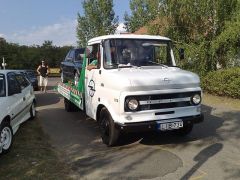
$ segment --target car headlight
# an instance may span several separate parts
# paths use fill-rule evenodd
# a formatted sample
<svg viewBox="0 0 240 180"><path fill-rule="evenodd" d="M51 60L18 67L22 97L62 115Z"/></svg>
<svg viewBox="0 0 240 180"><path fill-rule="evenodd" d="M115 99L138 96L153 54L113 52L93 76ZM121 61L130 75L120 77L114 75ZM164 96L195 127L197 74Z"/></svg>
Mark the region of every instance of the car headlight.
<svg viewBox="0 0 240 180"><path fill-rule="evenodd" d="M200 104L201 100L201 96L198 94L196 94L192 96L191 100L192 104L196 105Z"/></svg>
<svg viewBox="0 0 240 180"><path fill-rule="evenodd" d="M139 105L139 103L137 99L133 98L127 100L127 105L128 109L132 111L136 111L138 109Z"/></svg>

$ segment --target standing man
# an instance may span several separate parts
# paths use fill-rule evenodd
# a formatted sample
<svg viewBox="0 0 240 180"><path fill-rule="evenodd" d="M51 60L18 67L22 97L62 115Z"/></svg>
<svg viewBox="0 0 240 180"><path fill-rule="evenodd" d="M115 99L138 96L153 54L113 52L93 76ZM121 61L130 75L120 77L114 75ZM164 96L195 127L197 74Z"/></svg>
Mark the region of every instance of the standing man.
<svg viewBox="0 0 240 180"><path fill-rule="evenodd" d="M47 92L46 91L46 89L48 81L49 68L43 59L42 62L37 69L37 71L40 76L40 83L39 83L41 91Z"/></svg>

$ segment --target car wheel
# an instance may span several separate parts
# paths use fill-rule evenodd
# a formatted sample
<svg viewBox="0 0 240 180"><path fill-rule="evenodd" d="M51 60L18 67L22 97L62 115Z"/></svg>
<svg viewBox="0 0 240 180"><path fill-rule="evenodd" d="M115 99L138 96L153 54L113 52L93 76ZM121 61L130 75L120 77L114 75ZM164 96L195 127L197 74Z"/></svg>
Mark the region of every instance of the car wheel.
<svg viewBox="0 0 240 180"><path fill-rule="evenodd" d="M112 118L110 114L106 108L103 108L100 113L100 117L99 121L101 136L103 143L107 145L108 146L112 146L116 145L120 134L120 132L119 130L115 128L113 119Z"/></svg>
<svg viewBox="0 0 240 180"><path fill-rule="evenodd" d="M190 132L191 134L191 132L193 128L193 124L188 124L186 125L182 128L176 130L177 135L184 136L188 135Z"/></svg>
<svg viewBox="0 0 240 180"><path fill-rule="evenodd" d="M79 80L79 74L76 72L75 71L74 78L74 85L77 86L78 86Z"/></svg>
<svg viewBox="0 0 240 180"><path fill-rule="evenodd" d="M61 81L62 83L66 83L67 82L63 72L62 70L61 75Z"/></svg>
<svg viewBox="0 0 240 180"><path fill-rule="evenodd" d="M9 123L3 122L0 126L0 153L2 153L3 154L8 152L12 144L13 136L13 134L11 126L10 127Z"/></svg>
<svg viewBox="0 0 240 180"><path fill-rule="evenodd" d="M35 118L36 114L36 112L35 103L33 102L30 109L30 118L31 120Z"/></svg>

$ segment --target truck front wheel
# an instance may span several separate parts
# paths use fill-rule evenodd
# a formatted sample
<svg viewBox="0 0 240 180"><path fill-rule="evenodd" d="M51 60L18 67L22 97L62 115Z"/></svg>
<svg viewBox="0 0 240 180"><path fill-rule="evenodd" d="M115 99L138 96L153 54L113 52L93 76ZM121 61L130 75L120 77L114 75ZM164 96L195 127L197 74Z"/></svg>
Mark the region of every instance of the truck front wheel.
<svg viewBox="0 0 240 180"><path fill-rule="evenodd" d="M118 141L119 135L120 134L119 130L115 128L113 119L112 118L110 114L106 108L102 108L100 114L99 124L100 126L101 135L103 143L107 145L108 146L112 146L116 145L117 141Z"/></svg>

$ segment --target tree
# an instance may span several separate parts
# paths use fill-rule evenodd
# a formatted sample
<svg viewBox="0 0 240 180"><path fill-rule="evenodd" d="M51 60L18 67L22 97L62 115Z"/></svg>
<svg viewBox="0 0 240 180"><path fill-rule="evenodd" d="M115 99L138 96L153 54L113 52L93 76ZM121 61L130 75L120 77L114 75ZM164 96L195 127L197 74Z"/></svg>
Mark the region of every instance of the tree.
<svg viewBox="0 0 240 180"><path fill-rule="evenodd" d="M115 17L115 13L113 9L113 0L84 0L82 4L83 5L84 13L85 14L81 16L78 12L78 21L77 32L77 36L79 40L78 42L79 46L84 47L89 39L98 36L102 35L113 34L115 31L118 25L118 17Z"/></svg>
<svg viewBox="0 0 240 180"><path fill-rule="evenodd" d="M239 48L239 26L238 20L239 16L235 15L240 13L240 0L231 0L227 1L223 0L205 0L201 1L195 0L183 0L173 1L165 0L160 3L159 11L153 23L148 23L146 24L149 34L162 35L167 36L179 43L178 46L183 46L186 50L186 56L188 59L185 64L187 68L199 73L200 75L204 75L208 71L216 70L219 63L223 67L228 67L229 61L235 58L237 51Z"/></svg>
<svg viewBox="0 0 240 180"><path fill-rule="evenodd" d="M131 15L128 15L126 12L124 16L125 24L126 28L128 32L134 32L139 29L139 28L144 26L148 23L149 23L156 18L157 13L158 14L161 2L163 1L161 0L131 0L130 3Z"/></svg>

